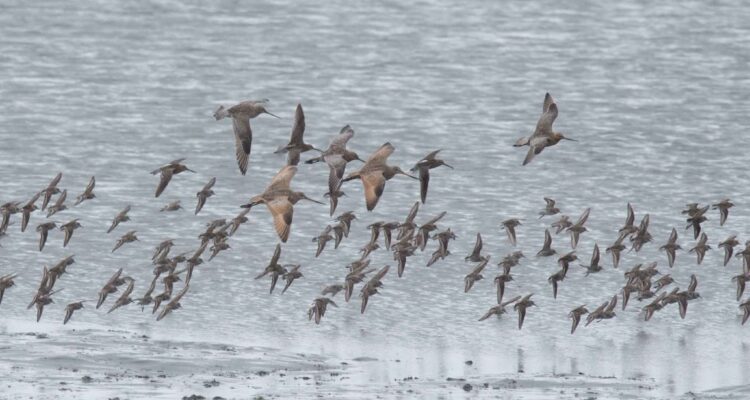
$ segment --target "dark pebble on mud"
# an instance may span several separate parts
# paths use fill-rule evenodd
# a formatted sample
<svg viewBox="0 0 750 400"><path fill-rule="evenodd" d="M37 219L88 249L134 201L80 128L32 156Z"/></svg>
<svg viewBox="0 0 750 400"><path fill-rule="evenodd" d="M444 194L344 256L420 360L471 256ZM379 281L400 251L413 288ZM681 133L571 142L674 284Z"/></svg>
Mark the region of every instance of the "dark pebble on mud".
<svg viewBox="0 0 750 400"><path fill-rule="evenodd" d="M473 389L472 385L468 383L467 383L462 387L464 391L469 392Z"/></svg>

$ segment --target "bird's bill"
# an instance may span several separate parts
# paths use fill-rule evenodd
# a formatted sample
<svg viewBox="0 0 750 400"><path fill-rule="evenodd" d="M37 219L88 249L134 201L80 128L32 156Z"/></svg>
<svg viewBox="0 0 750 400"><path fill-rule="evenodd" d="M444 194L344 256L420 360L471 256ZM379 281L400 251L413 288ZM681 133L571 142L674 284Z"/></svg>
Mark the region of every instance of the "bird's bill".
<svg viewBox="0 0 750 400"><path fill-rule="evenodd" d="M266 110L264 110L264 114L265 113L274 117L280 119L280 117Z"/></svg>
<svg viewBox="0 0 750 400"><path fill-rule="evenodd" d="M562 139L572 141L577 142L578 140L566 137L563 136Z"/></svg>
<svg viewBox="0 0 750 400"><path fill-rule="evenodd" d="M191 173L195 173L197 172L191 169L187 168L186 167L186 171L193 172Z"/></svg>
<svg viewBox="0 0 750 400"><path fill-rule="evenodd" d="M400 172L400 174L401 174L416 180L419 180L419 178L410 174L404 172Z"/></svg>
<svg viewBox="0 0 750 400"><path fill-rule="evenodd" d="M444 166L451 168L449 169L454 169L454 167L446 163L443 163L443 165L446 165Z"/></svg>
<svg viewBox="0 0 750 400"><path fill-rule="evenodd" d="M367 161L363 159L358 156L357 156L356 160L360 161L364 163Z"/></svg>
<svg viewBox="0 0 750 400"><path fill-rule="evenodd" d="M326 204L324 203L319 201L306 197L303 198L305 199L312 202L319 204Z"/></svg>

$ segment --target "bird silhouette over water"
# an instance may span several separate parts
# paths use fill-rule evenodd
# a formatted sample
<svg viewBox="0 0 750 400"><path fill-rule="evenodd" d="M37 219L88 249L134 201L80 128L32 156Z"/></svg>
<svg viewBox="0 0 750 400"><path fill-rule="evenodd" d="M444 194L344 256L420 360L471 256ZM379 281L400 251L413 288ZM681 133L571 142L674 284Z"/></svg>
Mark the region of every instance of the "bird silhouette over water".
<svg viewBox="0 0 750 400"><path fill-rule="evenodd" d="M266 188L264 192L251 198L249 203L242 206L244 208L250 208L259 204L265 204L273 216L275 229L282 242L287 242L290 233L293 216L293 206L302 199L314 202L320 204L324 203L308 198L303 192L295 192L290 189L291 181L298 170L296 166L285 166L277 173Z"/></svg>
<svg viewBox="0 0 750 400"><path fill-rule="evenodd" d="M450 165L449 165L443 160L437 158L438 153L442 150L438 149L430 153L417 162L415 166L411 168L410 172L418 172L420 183L420 194L421 202L425 204L427 193L430 177L430 170L443 165L451 169L455 169Z"/></svg>
<svg viewBox="0 0 750 400"><path fill-rule="evenodd" d="M275 153L287 153L287 165L297 165L300 160L300 154L307 151L312 150L322 151L313 146L304 142L303 136L305 129L305 116L301 104L298 104L296 108L294 121L291 133L291 137L289 143L278 148Z"/></svg>
<svg viewBox="0 0 750 400"><path fill-rule="evenodd" d="M214 112L214 116L217 121L228 117L232 117L236 148L236 156L239 168L242 175L246 175L251 150L252 140L252 130L250 124L250 120L264 113L279 118L279 117L267 111L268 100L264 99L257 101L244 101L228 108L226 108L222 105Z"/></svg>
<svg viewBox="0 0 750 400"><path fill-rule="evenodd" d="M183 162L186 158L181 158L172 161L150 172L154 175L159 174L160 176L160 181L155 192L155 197L159 197L167 187L173 176L185 171L196 173L181 162Z"/></svg>
<svg viewBox="0 0 750 400"><path fill-rule="evenodd" d="M531 162L534 157L543 151L546 147L550 147L557 144L562 139L574 141L576 140L565 137L562 133L553 131L552 126L558 115L558 110L557 105L550 94L546 93L543 105L543 112L537 123L535 131L531 136L522 138L516 141L514 147L530 146L529 150L524 160L522 165L526 165Z"/></svg>
<svg viewBox="0 0 750 400"><path fill-rule="evenodd" d="M372 211L375 207L384 191L386 182L398 174L404 175L416 180L420 179L411 175L403 171L397 166L390 166L386 163L389 156L394 152L395 148L389 143L385 143L371 155L359 171L354 172L342 180L342 183L348 181L355 179L361 179L363 184L367 210Z"/></svg>

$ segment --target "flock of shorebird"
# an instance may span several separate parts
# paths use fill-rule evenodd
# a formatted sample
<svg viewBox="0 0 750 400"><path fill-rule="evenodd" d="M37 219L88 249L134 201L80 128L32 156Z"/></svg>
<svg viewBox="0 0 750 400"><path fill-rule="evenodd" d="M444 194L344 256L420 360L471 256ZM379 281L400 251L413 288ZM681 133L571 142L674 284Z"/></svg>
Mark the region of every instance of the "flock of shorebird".
<svg viewBox="0 0 750 400"><path fill-rule="evenodd" d="M398 174L420 181L420 198L403 221L378 221L369 225L370 241L361 248L361 257L347 266L349 270L342 282L326 286L308 309L308 318L318 324L329 306L338 307L332 299L341 291L347 303L360 283L361 313L365 312L369 299L379 292L391 267L370 268L369 254L380 248L380 236L384 248L392 251L399 278L403 276L407 261L417 250L424 252L430 239L438 243L428 263L428 267L450 255L449 243L457 237L450 229L439 229L438 224L447 212L440 213L421 224L415 223L420 204L426 202L430 171L441 166L454 168L438 157L439 150L430 153L416 163L409 173L386 162L395 149L389 142L384 144L364 160L346 146L355 133L349 125L343 127L324 151L304 142L305 118L302 106L297 105L289 143L278 148L277 153L287 153L287 161L262 193L252 197L239 214L232 218L212 220L199 238L201 242L195 251L169 256L175 241L167 239L157 245L153 254L154 276L142 297L132 298L135 280L118 269L99 291L96 309L100 308L110 294L118 292L120 286L127 285L107 312L135 302L143 307L152 306L152 315L166 302L156 318L160 320L178 308L189 289L194 268L203 263L202 254L210 249L209 261L230 247L228 241L246 221L252 207L263 203L272 215L275 230L281 242L286 242L290 234L295 204L302 200L324 204L290 188L303 152L314 150L320 154L304 162L308 164L323 162L330 168L326 196L330 205L330 216L334 215L345 182L358 179L362 181L367 211L373 211L384 192L386 182ZM685 318L689 302L700 297L697 278L693 274L686 290L679 290L670 274L660 274L654 261L647 265L639 264L624 273L625 283L619 292L590 312L584 304L569 312L573 334L582 317L586 315L586 324L614 317L619 297L624 311L631 296L650 302L642 308L645 321L673 302L677 305L681 318ZM585 231L591 209L586 209L575 222L561 212L552 198L544 198L546 203L538 218L560 215L545 232L545 241L537 257L550 257L559 254L552 246L552 234L569 233L571 250L556 259L561 269L547 278L555 299L572 263L578 259L575 249ZM7 202L0 207L3 216L0 237L6 235L12 215L21 213L20 231L24 233L34 210L46 211L48 219L66 209L67 190L58 188L62 178L61 172L27 202ZM229 108L220 106L213 115L218 120L231 117L236 141L236 158L241 175L245 175L248 169L252 140L250 120L262 114L274 115L267 110L267 100L242 102ZM518 329L522 328L528 308L535 305L531 294L504 300L505 287L513 282L512 268L520 264L525 254L515 250L497 263L501 271L495 278L496 302L478 321L503 315L511 303L518 314ZM541 116L532 135L518 140L513 146L529 146L524 166L545 149L568 137L551 129L559 111L553 98L546 93ZM613 244L605 249L612 257L612 266L617 269L627 240L635 253L653 240L649 230L650 217L647 213L636 226L634 209L628 203L626 220ZM28 307L36 307L38 321L56 293L55 285L75 259L69 255L50 268L44 266L41 280ZM270 294L280 278L286 281L282 293L286 292L295 280L303 277L300 264L280 264L282 246L279 242L269 263L255 279L270 276ZM688 251L696 254L698 265L711 247L701 224L706 221L709 205L690 204L681 212L687 216L687 229L692 228L698 243ZM332 240L335 249L349 233L356 216L348 211L338 215L313 241L317 243L316 258ZM477 233L475 246L464 261L478 264L464 277L464 291L469 292L482 275L491 258L483 253L482 234ZM82 227L77 218L63 224L51 221L39 223L36 227L39 237L39 252L44 249L50 231L58 229L64 232L63 248L67 246L76 230ZM154 194L159 198L176 174L192 171L182 158L170 162L150 172L160 178ZM739 303L750 275L750 244L736 255L742 259L742 272L732 278L737 290L736 298ZM673 267L679 246L677 230L673 228L666 243L659 248L666 253L669 267ZM211 178L197 194L196 216L214 193L215 178ZM516 231L522 220L512 217L500 223L513 247L517 245ZM595 243L590 263L585 266L587 276L603 270L599 246ZM739 242L734 235L718 244L725 251L724 266L729 263ZM96 181L94 176L76 200L74 207L96 198L94 192ZM733 202L726 199L712 205L720 214L720 225L724 225ZM116 214L107 233L128 221L131 207L127 206ZM0 275L0 304L5 290L14 286L17 274ZM136 231L128 231L117 240L111 252L137 240ZM66 305L63 322L68 324L74 312L83 308L85 299ZM750 317L749 299L740 303L743 325ZM345 175L347 163L357 160L363 163L358 171ZM183 208L178 200L163 206L163 213ZM159 281L164 289L158 294L154 294ZM181 290L174 292L174 285L183 281ZM41 209L36 205L41 198Z"/></svg>

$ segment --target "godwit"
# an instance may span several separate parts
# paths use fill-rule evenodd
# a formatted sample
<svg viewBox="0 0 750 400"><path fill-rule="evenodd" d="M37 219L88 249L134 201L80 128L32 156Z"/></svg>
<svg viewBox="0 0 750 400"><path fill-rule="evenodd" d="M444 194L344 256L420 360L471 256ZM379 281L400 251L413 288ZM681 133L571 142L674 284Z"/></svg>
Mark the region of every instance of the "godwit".
<svg viewBox="0 0 750 400"><path fill-rule="evenodd" d="M261 114L265 113L277 118L279 117L267 111L266 108L268 102L267 98L259 101L244 101L227 109L222 104L214 113L215 120L220 120L227 117L232 118L236 144L236 156L239 168L243 176L246 173L251 150L252 138L252 132L250 124L250 119L254 118Z"/></svg>
<svg viewBox="0 0 750 400"><path fill-rule="evenodd" d="M574 141L576 140L565 137L562 133L553 131L552 126L558 115L558 109L554 100L550 94L546 93L543 105L543 112L537 123L536 129L530 137L517 140L514 147L529 146L530 148L523 162L523 165L529 164L535 156L543 151L547 147L553 146L563 139Z"/></svg>

